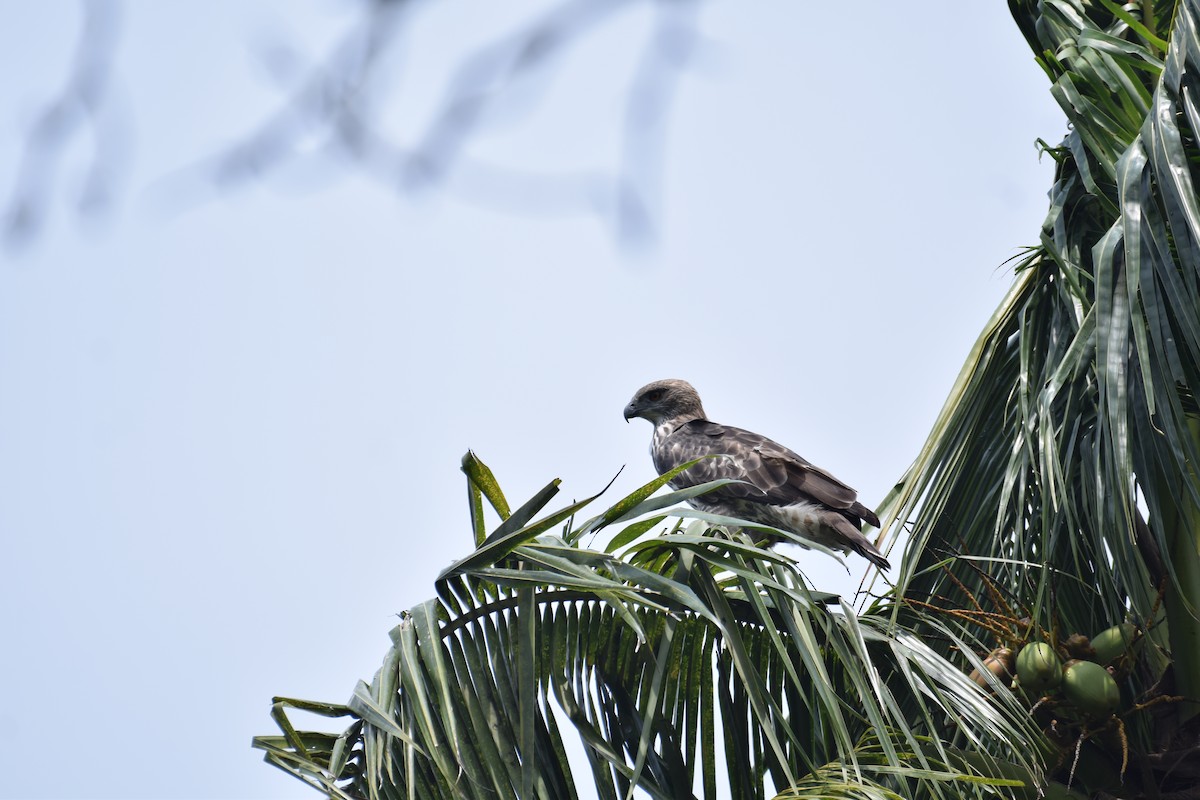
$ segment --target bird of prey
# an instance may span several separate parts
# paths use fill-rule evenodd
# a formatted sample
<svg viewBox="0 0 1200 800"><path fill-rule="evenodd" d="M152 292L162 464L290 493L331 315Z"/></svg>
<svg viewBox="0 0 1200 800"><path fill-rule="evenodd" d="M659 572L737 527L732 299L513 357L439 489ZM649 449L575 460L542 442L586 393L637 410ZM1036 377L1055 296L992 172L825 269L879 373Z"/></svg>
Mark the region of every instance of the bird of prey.
<svg viewBox="0 0 1200 800"><path fill-rule="evenodd" d="M717 424L707 419L698 393L688 382L667 378L641 387L623 411L626 420L640 416L655 425L650 452L659 475L694 459L711 455L670 480L671 487L681 489L720 479L733 479L744 483L731 483L687 501L701 511L738 518L792 532L800 537L843 552L854 551L885 571L890 563L860 531L863 520L876 528L880 523L875 513L858 502L855 490L771 439L739 428Z"/></svg>

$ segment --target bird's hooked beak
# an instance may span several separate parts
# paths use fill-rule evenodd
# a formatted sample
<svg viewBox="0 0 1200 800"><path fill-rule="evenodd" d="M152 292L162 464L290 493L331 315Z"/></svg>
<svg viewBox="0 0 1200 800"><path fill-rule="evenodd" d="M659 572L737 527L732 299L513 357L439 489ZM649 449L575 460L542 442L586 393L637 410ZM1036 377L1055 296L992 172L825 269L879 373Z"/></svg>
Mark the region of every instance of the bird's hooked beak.
<svg viewBox="0 0 1200 800"><path fill-rule="evenodd" d="M624 409L623 416L627 423L634 417L638 416L636 407L634 402L631 401Z"/></svg>

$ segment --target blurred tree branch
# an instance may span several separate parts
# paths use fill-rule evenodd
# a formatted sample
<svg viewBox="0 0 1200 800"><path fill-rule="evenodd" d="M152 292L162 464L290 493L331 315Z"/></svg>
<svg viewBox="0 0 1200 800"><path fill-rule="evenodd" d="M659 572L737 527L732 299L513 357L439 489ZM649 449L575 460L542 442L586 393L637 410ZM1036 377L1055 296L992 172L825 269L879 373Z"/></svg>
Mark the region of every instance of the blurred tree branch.
<svg viewBox="0 0 1200 800"><path fill-rule="evenodd" d="M302 64L289 81L279 74L281 102L228 147L202 162L202 177L222 190L267 177L290 162L331 158L403 194L441 189L480 204L525 213L588 213L605 221L624 246L646 241L653 237L666 120L676 85L697 43L696 13L700 0L561 0L520 21L514 32L506 32L463 54L431 120L409 146L402 146L380 119L397 100L389 55L419 32L421 5L409 0L364 0L354 9L359 19L322 59ZM471 145L491 119L524 109L521 84L552 71L565 55L596 35L602 24L619 13L650 13L653 20L627 85L623 113L613 129L621 145L609 166L599 169L536 171L482 160L471 153ZM111 75L120 16L117 0L80 3L86 16L69 82L30 129L16 184L4 216L5 238L10 248L35 239L51 207L54 175L72 138L89 122L97 144L80 208L82 214L99 208L113 193L122 176L102 145L104 131L99 119ZM295 64L300 58L289 51L287 60Z"/></svg>
<svg viewBox="0 0 1200 800"><path fill-rule="evenodd" d="M51 201L51 190L65 154L76 138L90 132L94 149L77 203L81 214L95 213L107 207L119 178L119 137L105 114L110 87L113 60L121 24L121 8L117 0L89 0L81 3L83 20L68 77L60 92L47 102L34 121L27 136L13 188L3 216L3 237L7 248L16 248L36 237L41 230Z"/></svg>

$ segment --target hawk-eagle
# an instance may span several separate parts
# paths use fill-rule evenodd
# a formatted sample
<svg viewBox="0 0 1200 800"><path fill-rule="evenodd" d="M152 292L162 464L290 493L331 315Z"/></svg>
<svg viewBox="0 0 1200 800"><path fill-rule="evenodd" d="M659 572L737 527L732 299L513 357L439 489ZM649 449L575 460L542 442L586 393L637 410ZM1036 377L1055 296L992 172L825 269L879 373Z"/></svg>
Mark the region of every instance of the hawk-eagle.
<svg viewBox="0 0 1200 800"><path fill-rule="evenodd" d="M626 420L640 416L655 425L650 452L659 475L693 459L711 455L670 480L672 488L681 489L722 478L745 482L729 484L687 501L701 511L742 519L786 530L832 549L857 552L884 571L890 568L889 562L861 532L862 521L879 528L877 514L858 502L855 490L769 438L739 428L717 424L707 419L698 394L688 382L667 378L641 387L623 411Z"/></svg>

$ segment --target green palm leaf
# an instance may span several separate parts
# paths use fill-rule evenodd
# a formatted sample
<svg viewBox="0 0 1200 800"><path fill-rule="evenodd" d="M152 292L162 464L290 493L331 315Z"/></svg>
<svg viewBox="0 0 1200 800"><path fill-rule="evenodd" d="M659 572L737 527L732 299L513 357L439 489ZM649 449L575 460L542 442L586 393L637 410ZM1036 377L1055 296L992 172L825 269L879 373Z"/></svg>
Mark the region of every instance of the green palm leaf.
<svg viewBox="0 0 1200 800"><path fill-rule="evenodd" d="M991 697L924 641L931 634L970 652L979 646L962 627L929 617L922 635L894 621L887 604L862 615L828 595L814 594L792 562L740 534L698 535L711 526L704 520L648 532L618 554L581 547L579 531L567 527L556 536L528 518L514 530L515 511L476 551L438 579L437 597L409 611L392 633L393 647L371 684L361 684L348 706L335 709L356 717L334 761L331 748L304 748L302 735L257 739L274 763L334 793L368 797L575 797L578 789L563 734L573 729L589 763L589 781L601 797L626 797L635 786L652 797L725 796L728 783L735 798L766 797L767 780L782 791L835 775L841 785L880 786L906 797L981 795L1014 779L954 761L941 742L958 739L996 754L1032 781L1037 773L1036 730L1014 697ZM527 526L544 530L534 538L504 549L494 545ZM624 517L649 494L640 490L612 506ZM551 513L545 519L566 520L586 501ZM723 749L725 777L718 777L717 757ZM644 513L655 515L659 504L646 503Z"/></svg>

